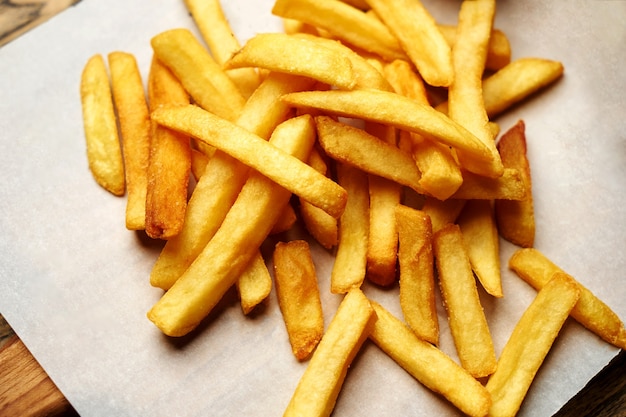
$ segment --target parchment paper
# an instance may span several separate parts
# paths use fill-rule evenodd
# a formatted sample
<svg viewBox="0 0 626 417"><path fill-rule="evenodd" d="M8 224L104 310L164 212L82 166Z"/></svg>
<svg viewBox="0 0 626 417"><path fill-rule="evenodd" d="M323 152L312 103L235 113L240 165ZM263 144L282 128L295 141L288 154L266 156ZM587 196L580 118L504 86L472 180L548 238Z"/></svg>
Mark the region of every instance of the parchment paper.
<svg viewBox="0 0 626 417"><path fill-rule="evenodd" d="M0 311L82 416L233 416L276 416L282 414L306 365L294 360L273 292L262 310L251 317L242 316L235 293L231 291L195 334L175 341L164 337L144 316L162 292L149 286L148 275L161 246L124 229L125 199L114 197L97 186L88 171L79 98L79 81L82 68L90 55L120 50L135 53L145 78L151 55L150 38L164 29L194 26L181 1L169 0L86 0L0 50L0 173ZM625 256L626 103L625 99L626 1L549 1L499 2L496 25L509 35L514 57L535 56L561 60L566 68L562 81L497 120L505 131L521 118L526 122L537 217L536 247L598 295L621 316L626 319ZM335 409L335 415L415 416L457 414L455 408L419 384L372 344L368 342L351 367ZM552 415L619 351L569 320L532 385L520 416ZM505 268L515 247L502 241L503 300L482 297L498 355L525 307L531 302L536 292ZM232 25L242 41L258 32L281 31L280 21L270 14L272 0L230 0L222 2ZM313 244L327 325L340 299L327 290L333 256ZM440 22L454 23L460 1L423 1ZM382 291L366 284L363 290L398 315L397 289ZM444 311L440 309L441 348L456 359Z"/></svg>

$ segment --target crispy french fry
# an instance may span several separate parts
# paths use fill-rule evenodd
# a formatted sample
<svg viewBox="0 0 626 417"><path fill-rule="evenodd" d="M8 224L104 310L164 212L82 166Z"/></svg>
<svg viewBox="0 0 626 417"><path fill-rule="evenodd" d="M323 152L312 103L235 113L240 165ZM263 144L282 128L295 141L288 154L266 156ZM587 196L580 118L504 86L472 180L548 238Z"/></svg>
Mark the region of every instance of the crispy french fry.
<svg viewBox="0 0 626 417"><path fill-rule="evenodd" d="M317 346L324 333L324 320L316 272L308 243L302 239L293 241L277 243L273 254L273 259L276 290L278 302L286 327L293 353L298 360L302 361L308 358Z"/></svg>
<svg viewBox="0 0 626 417"><path fill-rule="evenodd" d="M147 170L147 187L145 209L145 229L148 236L157 239L169 239L179 233L183 226L187 204L189 178L191 167L191 152L189 136L172 131L154 123L152 129L149 164ZM165 105L181 105L190 104L189 96L179 81L167 67L154 57L151 64L148 82L148 93L151 111Z"/></svg>
<svg viewBox="0 0 626 417"><path fill-rule="evenodd" d="M505 168L502 176L495 178L484 177L467 171L463 171L463 182L459 189L450 197L456 199L484 199L493 200L497 199L506 200L524 200L527 196L527 189L522 174L518 169L510 168Z"/></svg>
<svg viewBox="0 0 626 417"><path fill-rule="evenodd" d="M429 215L431 220L433 233L436 233L449 223L454 223L466 203L466 200L458 199L450 199L442 201L435 198L427 197L422 207L422 211Z"/></svg>
<svg viewBox="0 0 626 417"><path fill-rule="evenodd" d="M151 272L150 279L151 285L168 290L185 271L206 245L219 227L246 180L250 168L218 150L209 161L205 173L198 182L189 201L182 231L166 243ZM239 126L267 140L276 126L288 117L290 108L278 98L287 92L309 88L312 84L311 80L305 78L276 73L269 75L247 102L237 122Z"/></svg>
<svg viewBox="0 0 626 417"><path fill-rule="evenodd" d="M290 192L258 172L252 172L218 230L187 270L148 312L148 318L165 334L171 336L182 336L190 332L206 317L228 289L234 284L257 251L291 197ZM315 139L314 123L310 116L305 115L287 120L277 127L270 141L272 145L299 160L307 158Z"/></svg>
<svg viewBox="0 0 626 417"><path fill-rule="evenodd" d="M295 390L285 412L284 417L330 416L333 410L350 365L360 348L371 332L376 320L376 316L369 301L359 289L354 289L348 292L340 304L326 332L322 338Z"/></svg>
<svg viewBox="0 0 626 417"><path fill-rule="evenodd" d="M121 135L127 196L126 217L126 228L130 230L145 230L147 179L147 172L150 150L150 131L151 127L148 106L144 92L142 79L134 55L128 53L116 51L109 54L108 59L111 78L111 87L118 118Z"/></svg>
<svg viewBox="0 0 626 417"><path fill-rule="evenodd" d="M421 75L428 84L439 87L449 87L455 76L452 64L451 48L440 31L434 19L430 13L419 0L400 0L392 2L381 0L366 0L371 7L395 36L404 50L416 67Z"/></svg>
<svg viewBox="0 0 626 417"><path fill-rule="evenodd" d="M489 379L486 386L492 398L493 402L489 412L489 416L500 417L511 417L515 416L536 374L569 314L578 299L580 291L575 282L565 274L557 272L537 295L535 299L527 309L516 325L500 356L497 369Z"/></svg>
<svg viewBox="0 0 626 417"><path fill-rule="evenodd" d="M389 125L430 137L434 140L457 149L461 149L481 161L489 161L490 155L485 145L478 139L464 128L431 107L423 105L411 99L395 93L368 89L369 90L337 91L311 91L287 94L283 97L284 101L295 107L320 109L338 116L357 118Z"/></svg>
<svg viewBox="0 0 626 417"><path fill-rule="evenodd" d="M485 377L493 373L496 367L496 358L492 339L480 301L467 252L459 226L451 223L435 234L433 240L433 246L441 291L448 314L451 331L459 358L463 367L472 375L477 378Z"/></svg>
<svg viewBox="0 0 626 417"><path fill-rule="evenodd" d="M261 253L258 250L250 262L236 281L236 287L239 295L242 311L246 316L253 311L253 309L266 299L270 294L272 286L272 279Z"/></svg>
<svg viewBox="0 0 626 417"><path fill-rule="evenodd" d="M501 30L493 29L490 35L487 50L487 55L485 65L485 69L493 71L497 71L507 65L511 62L511 48L509 40L505 33ZM453 25L446 25L440 24L438 27L446 40L451 47L455 44L457 37L457 26Z"/></svg>
<svg viewBox="0 0 626 417"><path fill-rule="evenodd" d="M219 0L184 0L186 5L192 16L200 32L202 37L207 44L212 55L219 65L223 65L230 57L230 56L241 48L240 42L236 37L225 16ZM238 87L244 97L249 97L260 84L261 79L257 71L253 68L242 68L226 71L226 73Z"/></svg>
<svg viewBox="0 0 626 417"><path fill-rule="evenodd" d="M247 41L242 48L223 65L227 69L256 67L278 72L284 72L294 75L306 76L330 85L349 90L355 86L356 81L350 60L345 56L332 49L325 47L323 42L317 38L283 34L279 33L263 33L255 36Z"/></svg>
<svg viewBox="0 0 626 417"><path fill-rule="evenodd" d="M367 174L357 168L345 164L337 163L337 174L339 184L345 188L348 194L348 200L344 211L339 220L338 243L335 260L331 273L331 293L344 294L353 288L359 288L363 282L366 274L366 270L369 226L369 203L368 180Z"/></svg>
<svg viewBox="0 0 626 417"><path fill-rule="evenodd" d="M588 289L579 282L575 280L580 290L580 297L576 305L571 312L571 316L585 327L607 342L626 350L626 330L622 321L603 301L598 298ZM555 273L564 271L538 250L533 248L525 248L515 252L509 260L509 267L518 274L521 278L538 291L542 289Z"/></svg>
<svg viewBox="0 0 626 417"><path fill-rule="evenodd" d="M369 52L377 54L386 59L402 59L406 56L397 40L386 26L375 20L370 18L360 10L339 0L326 0L322 1L306 0L277 0L273 5L272 13L280 17L296 19L326 31L341 41Z"/></svg>
<svg viewBox="0 0 626 417"><path fill-rule="evenodd" d="M318 172L305 163L270 144L258 136L226 120L214 115L199 107L191 105L189 106L164 107L153 112L151 116L156 122L175 130L188 134L202 140L239 160L243 163L255 169L272 180L334 216L339 217L345 208L347 196L346 191L339 185Z"/></svg>
<svg viewBox="0 0 626 417"><path fill-rule="evenodd" d="M432 229L430 217L424 212L400 204L395 208L399 238L398 260L400 269L399 273L400 305L406 322L419 338L438 346L439 336L439 328L435 300L434 262L432 246Z"/></svg>
<svg viewBox="0 0 626 417"><path fill-rule="evenodd" d="M87 62L82 72L80 89L84 129L89 167L96 182L102 187L113 194L120 196L125 193L125 182L123 158L118 133L114 105L105 63L101 55L97 54L91 57Z"/></svg>
<svg viewBox="0 0 626 417"><path fill-rule="evenodd" d="M376 302L370 301L377 316L370 339L405 370L417 380L431 390L442 395L464 413L470 416L485 416L491 405L491 399L489 393L479 382L447 355L436 347L420 339L397 318Z"/></svg>
<svg viewBox="0 0 626 417"><path fill-rule="evenodd" d="M472 268L486 292L495 297L503 297L500 270L499 236L494 217L492 203L488 200L468 200L456 222L460 227L467 250Z"/></svg>
<svg viewBox="0 0 626 417"><path fill-rule="evenodd" d="M522 175L527 190L525 199L516 201L512 200L495 200L495 213L498 231L502 237L515 244L524 247L532 247L534 243L535 231L534 204L533 200L530 167L526 154L525 124L521 119L501 137L497 146L505 167L518 169Z"/></svg>
<svg viewBox="0 0 626 417"><path fill-rule="evenodd" d="M208 51L189 30L180 28L168 30L157 35L151 39L151 44L157 58L173 72L193 98L196 103L204 109L231 121L236 120L245 102L245 98L234 83L226 74L219 64L212 58Z"/></svg>

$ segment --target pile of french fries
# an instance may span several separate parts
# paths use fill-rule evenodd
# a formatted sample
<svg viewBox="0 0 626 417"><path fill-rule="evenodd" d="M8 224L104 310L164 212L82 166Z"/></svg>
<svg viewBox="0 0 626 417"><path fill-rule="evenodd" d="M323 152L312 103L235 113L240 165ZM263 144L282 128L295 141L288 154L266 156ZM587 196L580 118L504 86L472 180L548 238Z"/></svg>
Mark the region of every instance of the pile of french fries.
<svg viewBox="0 0 626 417"><path fill-rule="evenodd" d="M521 120L501 135L495 117L563 76L562 63L537 57L513 60L506 33L493 27L496 0L467 0L460 3L457 26L440 26L419 0L276 0L271 13L283 19L285 33L260 33L242 44L235 38L218 0L185 0L202 38L176 27L150 39L154 55L147 81L147 96L134 56L120 51L108 54L109 77L103 56L96 54L84 67L81 90L89 166L99 185L116 195L127 195L126 227L166 241L150 275L150 284L166 291L147 316L166 336L184 336L198 326L231 287L236 286L245 315L275 292L294 356L309 363L285 411L288 416L326 416L331 414L351 362L368 337L417 380L471 416L515 416L536 373L569 315L610 344L626 349L625 326L609 307L534 247L535 228L530 166L526 156L525 124ZM537 296L518 322L500 356L496 355L478 287L493 297L502 297L499 237L520 246L508 266L537 290ZM299 221L314 240L336 256L330 278L330 291L344 298L326 330L310 241L281 239ZM458 357L458 362L437 348L440 339L435 295L439 285ZM399 302L403 317L396 317L367 295L366 280L379 287L399 286ZM260 249L269 236L278 237L269 271Z"/></svg>

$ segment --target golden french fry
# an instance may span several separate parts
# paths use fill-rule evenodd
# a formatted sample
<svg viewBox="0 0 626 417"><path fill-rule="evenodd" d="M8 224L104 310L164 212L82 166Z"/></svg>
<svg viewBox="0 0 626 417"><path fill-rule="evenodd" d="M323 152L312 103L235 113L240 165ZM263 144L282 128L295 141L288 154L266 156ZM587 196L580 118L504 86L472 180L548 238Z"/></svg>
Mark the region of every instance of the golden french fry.
<svg viewBox="0 0 626 417"><path fill-rule="evenodd" d="M500 417L511 417L515 416L536 374L569 314L578 299L580 291L575 282L565 274L557 272L537 295L535 299L527 309L516 325L500 356L496 370L487 382L486 387L490 394L493 402L489 412L489 416Z"/></svg>
<svg viewBox="0 0 626 417"><path fill-rule="evenodd" d="M287 231L293 226L297 219L297 216L292 206L291 205L287 205L278 220L273 227L270 233L271 235L282 233Z"/></svg>
<svg viewBox="0 0 626 417"><path fill-rule="evenodd" d="M280 242L276 244L273 256L274 271L278 303L285 323L293 353L298 360L302 361L308 358L317 346L324 333L324 320L316 272L308 243L303 240Z"/></svg>
<svg viewBox="0 0 626 417"><path fill-rule="evenodd" d="M234 284L257 251L291 197L291 193L265 176L255 171L249 177L218 230L195 260L185 272L151 309L148 313L148 318L165 334L171 336L182 336L190 332L206 317L228 289ZM314 122L310 116L304 115L286 121L277 127L270 141L272 145L299 160L307 158L315 139Z"/></svg>
<svg viewBox="0 0 626 417"><path fill-rule="evenodd" d="M534 243L535 230L534 207L530 167L526 154L525 124L521 119L502 136L497 145L502 160L505 167L519 169L527 189L525 200L495 200L495 213L498 231L503 238L517 245L524 247L532 247Z"/></svg>
<svg viewBox="0 0 626 417"><path fill-rule="evenodd" d="M487 55L485 65L485 69L493 71L496 71L508 65L511 61L511 48L509 40L505 33L501 30L493 29L490 35L487 50ZM455 43L457 38L457 26L440 24L438 27L446 40L452 47Z"/></svg>
<svg viewBox="0 0 626 417"><path fill-rule="evenodd" d="M366 0L367 2L398 40L400 44L427 83L433 86L442 87L449 87L455 76L452 64L451 48L436 24L435 20L427 9L422 5L421 1L400 0L392 2L381 0Z"/></svg>
<svg viewBox="0 0 626 417"><path fill-rule="evenodd" d="M429 215L431 220L433 233L436 233L449 223L454 223L466 203L466 200L460 199L439 200L435 198L427 197L422 207L422 211Z"/></svg>
<svg viewBox="0 0 626 417"><path fill-rule="evenodd" d="M185 3L193 18L200 32L202 37L207 44L213 57L219 65L223 65L230 57L230 56L241 48L240 42L236 37L225 16L219 0L185 0ZM253 68L243 68L226 71L227 76L232 79L239 89L244 97L249 97L260 84L261 78L257 71Z"/></svg>
<svg viewBox="0 0 626 417"><path fill-rule="evenodd" d="M287 94L283 97L284 101L295 107L320 109L338 116L357 118L389 125L402 129L418 133L451 147L464 150L468 155L473 155L478 161L489 161L491 157L487 148L481 141L457 123L429 106L423 105L411 99L395 93L370 89L364 90L342 91L337 90L327 91L311 91Z"/></svg>
<svg viewBox="0 0 626 417"><path fill-rule="evenodd" d="M250 168L221 151L216 151L207 166L206 171L196 185L187 207L183 228L179 234L167 241L151 272L150 279L151 285L168 290L185 271L206 245L219 227L246 180ZM289 116L289 107L279 99L287 92L309 88L312 84L311 80L305 78L276 73L268 76L247 102L237 121L238 125L267 140L276 126Z"/></svg>
<svg viewBox="0 0 626 417"><path fill-rule="evenodd" d="M305 163L270 144L258 136L199 107L191 105L183 107L179 106L163 107L153 112L151 117L156 122L167 127L198 138L228 154L261 173L302 198L323 209L333 216L339 217L345 208L347 196L346 191L336 183L318 172Z"/></svg>
<svg viewBox="0 0 626 417"><path fill-rule="evenodd" d="M343 213L339 219L338 240L336 255L331 274L331 293L344 294L353 288L359 288L364 280L366 272L369 226L369 203L368 180L367 174L357 168L341 163L337 163L337 175L339 184L344 187L348 194L348 199Z"/></svg>
<svg viewBox="0 0 626 417"><path fill-rule="evenodd" d="M496 367L496 358L492 339L480 301L466 248L459 226L454 224L449 224L434 235L433 240L433 246L441 291L446 309L448 313L450 328L461 364L470 374L477 378L485 377L493 373Z"/></svg>
<svg viewBox="0 0 626 417"><path fill-rule="evenodd" d="M506 200L524 200L527 196L527 189L523 178L523 174L517 169L511 168L505 168L502 176L495 178L484 177L467 171L463 171L463 182L459 189L450 197L456 199L484 199L493 200L497 199Z"/></svg>
<svg viewBox="0 0 626 417"><path fill-rule="evenodd" d="M488 200L468 200L456 222L460 227L467 250L472 268L486 292L495 297L503 297L501 280L500 265L499 236L494 217L492 203Z"/></svg>
<svg viewBox="0 0 626 417"><path fill-rule="evenodd" d="M316 1L312 0L276 0L271 13L284 18L296 19L326 31L343 42L369 52L377 54L386 59L402 59L406 57L396 38L391 33L387 27L374 19L370 19L366 14L354 7L339 0Z"/></svg>
<svg viewBox="0 0 626 417"><path fill-rule="evenodd" d="M352 289L345 296L321 340L297 386L285 411L284 417L330 416L334 407L350 365L360 348L371 332L376 320L376 316L369 301L359 289Z"/></svg>
<svg viewBox="0 0 626 417"><path fill-rule="evenodd" d="M145 209L145 229L148 236L157 239L169 239L179 233L183 226L187 204L189 177L191 166L191 152L189 136L172 131L154 123L152 127L152 136L150 146L150 155L147 173L147 187ZM165 105L180 105L189 104L189 96L179 81L167 67L154 57L151 64L148 82L148 93L151 111Z"/></svg>
<svg viewBox="0 0 626 417"><path fill-rule="evenodd" d="M400 305L406 322L419 338L438 346L439 336L439 328L435 300L434 260L432 246L432 229L430 217L424 212L399 204L395 208L399 238L398 264L400 269L399 290Z"/></svg>
<svg viewBox="0 0 626 417"><path fill-rule="evenodd" d="M150 40L156 57L172 71L199 106L219 116L232 121L236 120L246 100L233 81L229 78L221 67L211 56L209 52L188 29L171 29L157 35Z"/></svg>
<svg viewBox="0 0 626 417"><path fill-rule="evenodd" d="M320 38L274 33L263 33L255 36L247 41L243 47L224 64L225 69L256 67L278 72L283 72L295 75L305 76L339 88L350 89L354 87L356 81L350 60L342 54L332 49L325 47L323 42L317 40Z"/></svg>
<svg viewBox="0 0 626 417"><path fill-rule="evenodd" d="M269 296L272 286L272 279L261 253L258 250L257 252L239 277L236 282L236 287L239 295L242 312L247 316L257 306Z"/></svg>
<svg viewBox="0 0 626 417"><path fill-rule="evenodd" d="M431 344L418 338L411 330L379 304L374 301L370 301L377 317L370 339L404 369L418 381L433 391L442 395L464 413L470 416L481 417L486 415L491 405L491 398L484 386L446 354Z"/></svg>
<svg viewBox="0 0 626 417"><path fill-rule="evenodd" d="M105 63L101 55L97 54L91 57L87 62L82 72L80 89L84 129L89 167L96 182L102 187L113 194L120 196L125 193L125 182L123 158L118 133L114 105Z"/></svg>
<svg viewBox="0 0 626 417"><path fill-rule="evenodd" d="M144 92L142 79L134 55L128 53L116 51L109 54L108 59L111 78L111 88L118 118L121 137L127 195L126 218L126 228L130 230L145 230L147 179L147 172L150 150L150 131L151 127L148 106Z"/></svg>
<svg viewBox="0 0 626 417"><path fill-rule="evenodd" d="M622 321L603 301L598 298L588 289L580 283L576 281L580 291L580 298L570 314L577 321L607 342L626 350L626 330ZM564 271L538 250L533 248L525 248L515 252L509 260L509 267L518 274L521 278L538 291L542 289L555 273Z"/></svg>

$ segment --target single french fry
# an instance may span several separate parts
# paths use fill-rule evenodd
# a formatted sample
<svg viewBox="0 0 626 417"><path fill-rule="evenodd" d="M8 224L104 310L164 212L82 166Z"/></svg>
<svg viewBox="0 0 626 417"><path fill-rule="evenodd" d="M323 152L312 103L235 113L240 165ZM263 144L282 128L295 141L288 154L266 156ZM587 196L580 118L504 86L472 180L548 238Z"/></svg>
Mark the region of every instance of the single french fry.
<svg viewBox="0 0 626 417"><path fill-rule="evenodd" d="M130 230L145 230L147 179L147 172L150 150L150 131L151 127L148 106L144 92L143 83L134 55L123 52L117 51L109 54L108 59L111 78L111 88L118 118L121 136L127 197L126 216L126 228Z"/></svg>
<svg viewBox="0 0 626 417"><path fill-rule="evenodd" d="M451 49L432 16L419 0L400 0L392 2L381 0L366 0L367 2L398 40L400 44L427 83L437 87L449 87L453 80L455 75L453 68Z"/></svg>
<svg viewBox="0 0 626 417"><path fill-rule="evenodd" d="M400 269L399 290L400 305L406 322L419 338L438 346L439 336L439 327L435 301L435 291L434 262L432 246L432 229L430 217L424 212L400 204L395 208L399 238L398 260Z"/></svg>
<svg viewBox="0 0 626 417"><path fill-rule="evenodd" d="M455 77L448 90L448 116L471 132L487 146L492 157L488 163L477 163L472 157L468 160L462 151L457 151L457 156L461 165L466 169L474 173L495 178L501 176L503 172L503 166L495 145L494 137L488 125L489 120L485 108L482 90L482 78L484 71L489 39L492 29L496 6L495 0L462 1L459 16L459 21L457 29L457 39L452 49L452 55Z"/></svg>
<svg viewBox="0 0 626 417"><path fill-rule="evenodd" d="M265 33L256 35L245 43L243 47L224 64L225 69L252 67L260 68L277 72L284 72L294 75L306 76L330 85L345 89L350 89L354 87L356 81L350 60L342 54L324 46L324 43L317 38L283 34L279 33Z"/></svg>
<svg viewBox="0 0 626 417"><path fill-rule="evenodd" d="M450 223L454 223L461 212L466 203L466 200L458 199L439 200L435 198L427 197L422 207L422 211L429 215L431 221L433 233L437 232Z"/></svg>
<svg viewBox="0 0 626 417"><path fill-rule="evenodd" d="M346 293L353 288L360 288L364 280L366 272L369 226L369 203L368 180L367 174L357 168L338 162L337 167L338 183L348 192L348 199L344 211L339 219L338 242L335 260L331 273L331 292L338 294Z"/></svg>
<svg viewBox="0 0 626 417"><path fill-rule="evenodd" d="M236 120L246 100L235 84L226 74L222 68L211 56L209 52L189 30L180 28L168 30L155 36L150 41L156 57L171 70L189 93L196 103L204 109L231 121Z"/></svg>
<svg viewBox="0 0 626 417"><path fill-rule="evenodd" d="M157 239L169 239L178 234L183 226L187 206L189 178L191 167L191 149L189 136L165 128L154 123L152 127L152 136L150 146L150 156L147 171L147 187L145 207L145 229L148 236ZM164 105L188 105L190 101L188 94L182 85L170 70L155 57L153 57L148 80L148 93L151 112Z"/></svg>
<svg viewBox="0 0 626 417"><path fill-rule="evenodd" d="M230 56L241 48L240 42L236 37L225 16L219 0L185 0L186 6L190 12L197 26L204 41L206 42L213 57L219 65L223 65L230 57ZM226 73L233 81L237 86L244 97L249 97L260 84L261 78L257 71L253 68L240 68L226 71Z"/></svg>
<svg viewBox="0 0 626 417"><path fill-rule="evenodd" d="M529 161L528 163L524 121L520 120L500 138L497 146L505 167L518 169L522 175L527 190L525 200L495 200L495 213L498 231L502 237L511 242L522 247L532 247L534 243L535 233L534 203L532 193L532 185Z"/></svg>
<svg viewBox="0 0 626 417"><path fill-rule="evenodd" d="M439 142L457 149L461 149L472 155L479 161L489 161L491 157L487 148L481 141L457 123L431 107L418 103L414 100L391 92L369 89L365 90L341 91L337 90L327 91L311 91L288 94L283 97L284 101L295 107L320 109L338 116L357 118L389 125L406 130L421 134Z"/></svg>
<svg viewBox="0 0 626 417"><path fill-rule="evenodd" d="M125 178L122 152L118 132L113 100L106 68L103 57L98 54L89 58L82 72L80 90L84 129L89 167L96 182L105 189L115 195L120 196L125 193Z"/></svg>
<svg viewBox="0 0 626 417"><path fill-rule="evenodd" d="M493 200L497 199L506 200L524 200L527 196L527 190L523 176L520 170L512 168L505 168L502 176L495 178L490 178L474 174L468 171L463 171L463 182L459 189L450 197L456 199L484 199Z"/></svg>
<svg viewBox="0 0 626 417"><path fill-rule="evenodd" d="M298 360L302 361L308 358L317 346L324 333L324 320L316 272L308 243L302 239L293 241L277 243L273 254L273 260L276 290L278 302L286 327L293 353Z"/></svg>
<svg viewBox="0 0 626 417"><path fill-rule="evenodd" d="M246 316L253 311L253 309L266 299L270 294L272 286L272 279L260 251L257 252L236 281L236 287L239 295L242 311Z"/></svg>
<svg viewBox="0 0 626 417"><path fill-rule="evenodd" d="M346 191L336 183L318 172L305 163L270 144L258 136L199 107L191 105L184 107L179 106L173 107L161 108L153 112L151 116L154 121L167 127L193 136L229 154L243 163L255 169L272 180L334 216L339 217L345 208L347 196Z"/></svg>
<svg viewBox="0 0 626 417"><path fill-rule="evenodd" d="M460 227L467 250L472 268L486 292L495 297L503 297L501 280L500 265L499 236L494 217L492 202L488 200L468 200L456 222Z"/></svg>
<svg viewBox="0 0 626 417"><path fill-rule="evenodd" d="M431 390L442 395L464 413L470 416L481 417L486 415L491 405L491 398L484 386L446 354L431 344L418 338L402 321L395 317L379 304L374 301L370 301L377 316L373 331L369 336L371 340L397 363L418 381Z"/></svg>
<svg viewBox="0 0 626 417"><path fill-rule="evenodd" d="M183 336L195 328L210 312L229 288L233 286L270 232L271 228L289 201L292 193L255 170L249 177L218 230L187 270L148 312L148 318L165 334L171 336ZM291 118L277 127L270 141L272 145L299 160L307 158L315 139L314 122L310 116L304 115L297 118Z"/></svg>
<svg viewBox="0 0 626 417"><path fill-rule="evenodd" d="M318 141L328 156L336 160L357 167L365 172L379 176L409 187L418 192L423 192L419 185L420 175L419 170L411 156L394 145L386 142L370 134L363 130L347 124L339 122L328 116L319 116L315 118L318 134Z"/></svg>
<svg viewBox="0 0 626 417"><path fill-rule="evenodd" d="M485 65L486 70L496 71L511 63L511 48L509 40L505 33L501 30L497 29L493 29L490 35L487 50L487 55ZM445 39L451 47L455 44L457 37L457 26L453 25L449 25L439 24L438 26Z"/></svg>
<svg viewBox="0 0 626 417"><path fill-rule="evenodd" d="M325 417L330 416L333 410L350 365L363 343L371 333L376 317L370 302L360 290L354 288L345 295L302 376L284 413L284 417L303 417L314 416Z"/></svg>
<svg viewBox="0 0 626 417"><path fill-rule="evenodd" d="M493 373L496 367L496 358L492 339L480 301L465 244L459 226L451 223L435 234L433 238L433 246L441 291L448 314L451 331L459 358L463 367L473 376L477 378L485 377Z"/></svg>
<svg viewBox="0 0 626 417"><path fill-rule="evenodd" d="M168 290L185 271L206 245L217 230L240 191L248 175L249 168L230 156L217 150L207 164L206 171L196 185L187 207L183 228L179 234L167 241L151 272L150 279L151 285ZM289 107L279 99L287 92L310 88L313 82L305 78L277 73L271 73L246 103L237 121L238 125L267 140L276 126L287 118L290 112Z"/></svg>
<svg viewBox="0 0 626 417"><path fill-rule="evenodd" d="M579 297L579 288L573 280L565 274L557 272L537 295L535 299L524 313L516 325L499 358L497 369L489 379L486 386L492 398L493 403L489 411L489 416L500 417L511 417L515 416L537 372L544 360L569 314Z"/></svg>
<svg viewBox="0 0 626 417"><path fill-rule="evenodd" d="M580 290L580 297L576 305L571 312L571 316L585 327L607 342L620 348L626 349L626 330L622 321L607 305L579 282L576 282ZM533 248L518 249L511 257L509 261L509 267L518 274L521 278L538 291L542 289L555 273L564 271L538 250Z"/></svg>
<svg viewBox="0 0 626 417"><path fill-rule="evenodd" d="M348 44L372 53L377 54L386 59L402 59L406 57L398 41L385 25L369 17L360 10L339 0L326 0L322 1L306 0L277 0L273 5L272 13L280 17L296 19L326 31L338 39Z"/></svg>

